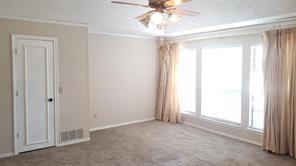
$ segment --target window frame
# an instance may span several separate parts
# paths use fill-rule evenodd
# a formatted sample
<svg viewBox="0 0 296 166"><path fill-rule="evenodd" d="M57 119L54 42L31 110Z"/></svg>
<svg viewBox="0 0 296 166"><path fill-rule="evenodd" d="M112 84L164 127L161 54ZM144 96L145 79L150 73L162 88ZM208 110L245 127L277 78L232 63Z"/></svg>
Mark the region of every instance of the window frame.
<svg viewBox="0 0 296 166"><path fill-rule="evenodd" d="M182 110L180 110L182 114L183 113L189 115L195 116L199 115L197 113L197 105L196 107L197 102L195 104L195 111L185 110L180 109ZM199 51L195 48L182 48L181 46L180 51L183 49L192 50L190 51L195 51L196 61L196 66L197 64L197 60L198 62L197 51ZM197 73L198 69L197 71L197 65L196 67L195 76L196 74L195 80L196 85L198 80L197 77ZM197 86L195 86L195 100L197 101ZM181 51L180 53L180 58L181 56Z"/></svg>
<svg viewBox="0 0 296 166"><path fill-rule="evenodd" d="M196 49L196 89L196 112L194 113L188 112L181 110L182 113L186 115L192 116L211 122L229 126L235 126L241 128L245 130L262 134L263 130L253 129L249 124L249 115L250 108L249 110L250 104L249 100L250 90L250 74L251 46L260 45L261 43L258 37L254 35L250 37L246 36L239 36L227 38L222 38L208 39L186 43L182 43L182 48L189 49ZM242 59L242 75L241 98L241 123L239 124L229 121L221 119L214 118L201 115L201 97L202 91L201 93L202 73L202 48L214 48L233 47L237 46L241 46L243 50Z"/></svg>
<svg viewBox="0 0 296 166"><path fill-rule="evenodd" d="M241 107L241 114L240 123L220 118L212 117L204 115L202 115L202 79L202 72L203 74L202 67L202 53L203 49L209 49L222 48L226 48L241 47L242 49L242 73L241 81L243 85L243 75L244 71L243 67L244 57L244 46L241 44L222 44L218 46L209 46L201 47L200 52L200 69L199 73L200 77L200 93L200 108L199 106L200 113L200 117L211 120L218 121L228 124L236 125L237 126L241 126L242 124L243 118L242 116L243 108ZM243 87L241 84L241 106L243 105L243 99L242 101L243 95Z"/></svg>

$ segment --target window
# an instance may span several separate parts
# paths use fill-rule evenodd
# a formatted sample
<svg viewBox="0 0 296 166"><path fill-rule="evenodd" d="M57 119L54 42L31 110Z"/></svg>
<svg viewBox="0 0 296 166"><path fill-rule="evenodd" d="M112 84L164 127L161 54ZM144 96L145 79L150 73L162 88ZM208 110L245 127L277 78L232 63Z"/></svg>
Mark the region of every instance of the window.
<svg viewBox="0 0 296 166"><path fill-rule="evenodd" d="M181 111L186 112L195 112L196 108L196 50L185 49L181 49L180 51L179 72L179 81L180 79L179 86L179 99L180 103Z"/></svg>
<svg viewBox="0 0 296 166"><path fill-rule="evenodd" d="M264 91L262 65L263 59L262 48L257 35L251 35L249 36L241 36L202 40L193 42L186 42L182 43L185 48L180 49L179 96L180 106L182 112L197 115L196 119L202 118L205 121L212 122L223 125L239 126L239 129L248 131L253 129L260 132L264 129ZM191 47L186 49L186 46Z"/></svg>
<svg viewBox="0 0 296 166"><path fill-rule="evenodd" d="M202 76L201 99L201 115L217 119L224 121L237 123L241 123L241 102L242 70L242 61L243 47L228 47L226 48L216 48L202 49Z"/></svg>
<svg viewBox="0 0 296 166"><path fill-rule="evenodd" d="M261 45L257 45L255 46L251 46L251 53L250 74L250 97L249 114L250 112L249 119L249 127L261 130L263 129L264 119L264 95L263 82L262 61L262 47Z"/></svg>

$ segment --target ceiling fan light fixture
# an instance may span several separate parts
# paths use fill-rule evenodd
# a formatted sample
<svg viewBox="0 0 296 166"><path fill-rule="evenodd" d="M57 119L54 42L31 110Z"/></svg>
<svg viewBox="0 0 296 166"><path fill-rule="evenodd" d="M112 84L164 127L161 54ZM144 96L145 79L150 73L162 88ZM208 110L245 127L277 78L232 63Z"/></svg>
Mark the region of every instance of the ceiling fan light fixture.
<svg viewBox="0 0 296 166"><path fill-rule="evenodd" d="M158 12L154 12L151 16L151 18L150 19L152 24L158 25L162 24L162 23L164 19L162 13Z"/></svg>
<svg viewBox="0 0 296 166"><path fill-rule="evenodd" d="M147 18L143 19L139 19L139 20L147 29L149 26L150 18Z"/></svg>
<svg viewBox="0 0 296 166"><path fill-rule="evenodd" d="M128 5L139 6L147 8L151 8L154 9L141 15L135 18L138 20L147 28L150 26L156 27L158 29L162 31L166 29L168 26L172 25L180 20L181 20L181 16L195 16L199 15L199 12L188 10L178 8L177 6L192 1L190 0L148 0L148 4L144 5L136 3L124 2L113 0L115 1L111 1L112 3Z"/></svg>
<svg viewBox="0 0 296 166"><path fill-rule="evenodd" d="M169 24L168 24L164 22L164 23L156 26L156 28L162 31L166 29L167 27L168 29Z"/></svg>
<svg viewBox="0 0 296 166"><path fill-rule="evenodd" d="M170 14L170 21L171 23L175 23L181 20L181 16L180 16L176 14L172 14L171 16Z"/></svg>
<svg viewBox="0 0 296 166"><path fill-rule="evenodd" d="M171 14L167 12L163 12L161 13L162 17L162 22L158 24L152 23L152 20L151 23L157 26L156 27L156 28L162 31L168 28L169 26L178 21L182 18L181 17L175 14Z"/></svg>

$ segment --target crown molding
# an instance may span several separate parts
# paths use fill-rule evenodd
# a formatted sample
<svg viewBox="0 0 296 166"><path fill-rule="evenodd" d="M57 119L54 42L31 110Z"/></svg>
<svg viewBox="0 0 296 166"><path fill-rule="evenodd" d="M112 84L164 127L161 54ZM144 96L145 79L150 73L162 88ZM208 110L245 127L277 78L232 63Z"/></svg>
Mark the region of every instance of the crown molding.
<svg viewBox="0 0 296 166"><path fill-rule="evenodd" d="M57 21L46 19L39 19L24 17L9 16L5 15L0 15L0 18L5 19L14 20L25 21L41 23L55 24L62 25L73 26L84 27L88 27L88 24L86 23L78 23L62 21Z"/></svg>
<svg viewBox="0 0 296 166"><path fill-rule="evenodd" d="M196 29L190 31L186 31L177 33L167 34L165 38L166 41L182 41L197 40L210 38L230 36L243 35L252 34L256 34L264 32L264 31L277 28L278 29L284 28L295 27L296 25L296 11L295 13L291 13L283 15L277 16L268 17L259 19L252 20L240 22L215 26Z"/></svg>
<svg viewBox="0 0 296 166"><path fill-rule="evenodd" d="M76 23L72 22L58 21L43 19L39 19L23 17L19 17L3 15L0 15L0 19L16 20L20 21L24 21L42 23L52 24L63 25L74 26L83 27L87 27L88 29L89 25L86 23ZM158 40L160 37L161 36L153 35L138 34L126 33L120 33L101 31L88 31L88 33L93 34L97 34L113 36L127 37L134 38L149 39Z"/></svg>
<svg viewBox="0 0 296 166"><path fill-rule="evenodd" d="M116 33L112 32L96 31L90 31L87 33L91 34L106 35L110 36L125 37L133 38L146 39L154 40L158 40L162 37L151 35L140 35L128 33Z"/></svg>

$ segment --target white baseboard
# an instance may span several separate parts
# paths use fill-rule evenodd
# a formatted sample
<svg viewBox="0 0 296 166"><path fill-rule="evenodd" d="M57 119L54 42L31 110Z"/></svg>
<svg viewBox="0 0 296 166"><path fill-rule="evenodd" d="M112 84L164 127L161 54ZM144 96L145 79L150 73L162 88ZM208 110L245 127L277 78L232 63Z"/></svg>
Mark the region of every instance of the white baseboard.
<svg viewBox="0 0 296 166"><path fill-rule="evenodd" d="M122 126L132 124L144 122L149 121L155 120L155 118L147 118L145 119L144 119L133 121L121 123L109 125L98 127L90 128L89 131L92 131L90 132L104 129L110 128Z"/></svg>
<svg viewBox="0 0 296 166"><path fill-rule="evenodd" d="M259 146L262 146L262 144L258 142L254 141L244 138L235 136L221 132L210 129L196 125L191 123L185 122L183 124L193 127L198 128L202 130L208 131L216 134L228 137L242 141L252 144Z"/></svg>
<svg viewBox="0 0 296 166"><path fill-rule="evenodd" d="M88 141L90 140L89 136L88 138L86 138L74 140L69 141L61 143L58 144L59 148L61 146L72 145L70 144L75 144Z"/></svg>
<svg viewBox="0 0 296 166"><path fill-rule="evenodd" d="M14 153L13 152L9 152L11 153L0 154L0 158L4 158L14 156Z"/></svg>

